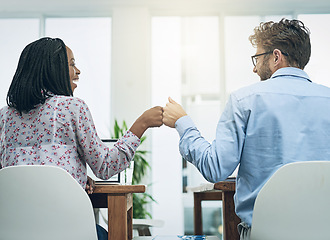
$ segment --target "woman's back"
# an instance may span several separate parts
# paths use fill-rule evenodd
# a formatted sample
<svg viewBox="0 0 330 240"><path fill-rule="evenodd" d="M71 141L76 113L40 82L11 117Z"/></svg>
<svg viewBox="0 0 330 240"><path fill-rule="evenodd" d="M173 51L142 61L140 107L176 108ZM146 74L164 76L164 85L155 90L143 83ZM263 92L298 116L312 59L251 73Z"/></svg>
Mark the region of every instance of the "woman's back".
<svg viewBox="0 0 330 240"><path fill-rule="evenodd" d="M61 96L53 96L35 108L26 113L19 114L15 108L5 107L0 110L0 125L1 163L2 167L17 165L54 165L65 169L84 187L87 179L86 170L86 162L90 165L92 169L100 174L105 178L110 177L117 172L123 170L128 163L124 156L116 163L117 157L115 153L120 151L117 148L110 151L101 141L97 135L93 121L89 110L86 104L80 98ZM126 136L128 142L137 144L137 138L133 136ZM111 169L107 169L107 165L104 166L104 159L108 157L112 167Z"/></svg>
<svg viewBox="0 0 330 240"><path fill-rule="evenodd" d="M63 168L71 174L84 189L87 178L86 163L90 166L96 176L103 179L107 179L125 169L133 158L135 152L140 143L140 139L145 131L151 127L158 127L162 125L162 107L154 107L144 112L133 124L129 131L110 149L104 145L97 135L90 111L85 103L80 99L73 97L73 92L77 86L76 82L79 80L80 71L75 64L75 59L72 51L61 39L45 37L28 44L23 50L15 73L7 94L7 107L0 109L0 168L8 166L33 164L44 165L54 165Z"/></svg>

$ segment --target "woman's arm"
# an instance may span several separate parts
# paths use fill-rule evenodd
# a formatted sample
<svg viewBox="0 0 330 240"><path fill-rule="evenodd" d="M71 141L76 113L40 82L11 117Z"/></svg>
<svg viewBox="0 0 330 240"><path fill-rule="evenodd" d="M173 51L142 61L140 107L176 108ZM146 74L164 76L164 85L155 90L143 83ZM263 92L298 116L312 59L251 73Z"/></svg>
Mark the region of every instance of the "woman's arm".
<svg viewBox="0 0 330 240"><path fill-rule="evenodd" d="M163 108L159 106L157 106L145 111L133 124L129 130L139 138L141 138L145 131L149 128L155 127L159 127L163 124L162 120L163 114Z"/></svg>
<svg viewBox="0 0 330 240"><path fill-rule="evenodd" d="M113 148L109 149L100 139L97 134L91 114L86 104L82 100L75 98L78 103L74 104L75 108L68 111L74 112L74 126L76 139L77 139L79 158L84 161L89 165L96 176L103 179L108 179L112 176L126 169L133 157L137 148L140 144L140 138L147 129L151 127L157 127L162 125L162 107L154 107L144 112L134 123L127 133L115 143Z"/></svg>

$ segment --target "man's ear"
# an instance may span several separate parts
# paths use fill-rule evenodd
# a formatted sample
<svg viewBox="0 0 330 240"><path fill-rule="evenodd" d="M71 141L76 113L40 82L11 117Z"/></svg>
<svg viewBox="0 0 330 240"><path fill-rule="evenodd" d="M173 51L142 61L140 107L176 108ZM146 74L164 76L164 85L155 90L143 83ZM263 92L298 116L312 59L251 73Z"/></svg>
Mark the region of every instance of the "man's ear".
<svg viewBox="0 0 330 240"><path fill-rule="evenodd" d="M277 68L281 68L286 66L286 62L284 58L284 56L280 50L279 49L275 49L273 50L273 54L272 58L273 56L274 67Z"/></svg>
<svg viewBox="0 0 330 240"><path fill-rule="evenodd" d="M274 62L275 64L278 63L279 59L280 61L281 55L282 55L280 50L276 49L275 48L273 52Z"/></svg>

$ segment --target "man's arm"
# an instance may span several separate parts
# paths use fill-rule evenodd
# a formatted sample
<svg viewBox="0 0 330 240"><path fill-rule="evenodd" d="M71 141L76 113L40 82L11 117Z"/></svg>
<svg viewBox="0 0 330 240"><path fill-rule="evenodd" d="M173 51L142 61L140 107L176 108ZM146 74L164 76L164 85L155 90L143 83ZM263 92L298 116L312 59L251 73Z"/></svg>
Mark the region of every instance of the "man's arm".
<svg viewBox="0 0 330 240"><path fill-rule="evenodd" d="M194 164L205 178L211 182L215 182L223 180L230 176L240 162L240 157L245 136L244 129L244 120L242 121L240 110L235 97L230 99L229 103L226 106L226 108L219 121L216 133L216 138L211 144L203 138L191 119L179 104L169 98L169 103L164 107L163 120L164 124L170 127L175 127L180 136L180 143L179 145L180 153L184 159Z"/></svg>
<svg viewBox="0 0 330 240"><path fill-rule="evenodd" d="M175 122L180 118L187 115L187 114L180 104L176 103L173 99L169 97L168 99L169 101L164 108L163 117L163 122L165 125L170 127L173 128L175 127Z"/></svg>

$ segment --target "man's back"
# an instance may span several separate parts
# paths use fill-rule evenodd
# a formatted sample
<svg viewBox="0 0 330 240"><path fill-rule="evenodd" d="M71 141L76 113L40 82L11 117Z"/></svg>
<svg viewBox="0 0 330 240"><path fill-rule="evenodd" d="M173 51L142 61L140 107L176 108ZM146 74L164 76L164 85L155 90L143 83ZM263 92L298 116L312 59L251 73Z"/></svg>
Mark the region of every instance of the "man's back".
<svg viewBox="0 0 330 240"><path fill-rule="evenodd" d="M175 127L180 136L180 153L184 159L194 164L207 180L213 182L224 180L240 165L237 177L235 201L236 211L242 222L238 227L241 239L249 239L249 234L254 204L257 195L263 185L278 168L287 163L297 161L330 160L330 152L327 145L330 141L330 116L327 112L330 107L330 89L326 87L312 83L306 73L302 71L308 62L311 54L310 32L303 22L294 19L290 20L284 18L277 22L263 22L258 26L254 28L254 34L249 37L250 42L256 49L256 54L251 57L253 65L253 72L257 74L262 82L236 91L230 97L218 124L216 132L216 139L210 144L203 138L191 119L180 105L170 98L164 109L163 118L164 124L170 127Z"/></svg>
<svg viewBox="0 0 330 240"><path fill-rule="evenodd" d="M240 167L238 178L238 186L237 193L235 197L237 211L242 213L245 222L251 224L253 206L256 197L261 188L264 184L276 170L287 163L299 161L330 160L330 115L327 110L330 109L330 89L321 85L311 83L307 76L303 71L296 68L282 68L275 73L271 79L240 90L233 94L236 97L238 106L238 113L242 114L243 122L242 126L245 134L241 150Z"/></svg>

